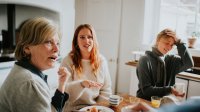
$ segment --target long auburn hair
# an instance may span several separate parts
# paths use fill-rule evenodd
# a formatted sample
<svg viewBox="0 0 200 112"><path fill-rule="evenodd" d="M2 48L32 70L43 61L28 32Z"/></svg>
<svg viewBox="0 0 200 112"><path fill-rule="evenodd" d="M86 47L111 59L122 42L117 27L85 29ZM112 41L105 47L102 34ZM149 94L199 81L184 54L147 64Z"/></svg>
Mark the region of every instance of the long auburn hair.
<svg viewBox="0 0 200 112"><path fill-rule="evenodd" d="M78 45L78 35L81 30L85 28L90 30L91 33L93 38L93 47L91 51L90 58L90 63L94 74L95 76L98 71L100 64L100 59L99 55L98 44L95 31L93 27L91 25L87 24L82 24L78 26L75 31L72 43L72 49L70 53L71 59L72 57L73 64L72 68L76 71L77 71L77 72L80 78L80 75L83 71L83 69L81 61L82 57L80 49Z"/></svg>

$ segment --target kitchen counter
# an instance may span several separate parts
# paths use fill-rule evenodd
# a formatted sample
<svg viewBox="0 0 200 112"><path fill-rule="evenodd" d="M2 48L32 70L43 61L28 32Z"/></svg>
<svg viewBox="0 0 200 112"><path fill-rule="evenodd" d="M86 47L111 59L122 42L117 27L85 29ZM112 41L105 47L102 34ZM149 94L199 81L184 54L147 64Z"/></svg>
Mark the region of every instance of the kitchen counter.
<svg viewBox="0 0 200 112"><path fill-rule="evenodd" d="M183 72L181 72L177 74L176 77L184 79L196 81L200 81L200 75L198 74ZM136 67L138 62L138 61L131 60L125 63L126 65Z"/></svg>
<svg viewBox="0 0 200 112"><path fill-rule="evenodd" d="M7 62L1 62L0 65L0 70L8 68L12 68L14 64L15 61L11 61Z"/></svg>
<svg viewBox="0 0 200 112"><path fill-rule="evenodd" d="M200 75L198 74L189 73L185 72L182 72L178 74L177 73L176 77L179 78L190 80L196 81L200 81Z"/></svg>

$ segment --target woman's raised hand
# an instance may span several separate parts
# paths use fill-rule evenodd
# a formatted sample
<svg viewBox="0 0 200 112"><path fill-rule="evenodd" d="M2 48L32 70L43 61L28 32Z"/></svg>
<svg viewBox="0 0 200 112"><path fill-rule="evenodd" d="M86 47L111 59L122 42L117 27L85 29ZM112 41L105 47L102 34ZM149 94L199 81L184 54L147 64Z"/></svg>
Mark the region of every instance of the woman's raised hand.
<svg viewBox="0 0 200 112"><path fill-rule="evenodd" d="M65 67L60 67L58 73L59 78L58 81L59 81L58 90L63 93L64 93L65 88L65 84L68 79L69 78L71 74L70 73Z"/></svg>
<svg viewBox="0 0 200 112"><path fill-rule="evenodd" d="M169 29L165 29L164 31L166 35L167 34L169 36L173 37L175 42L174 44L176 44L180 42L180 38L178 38L175 32Z"/></svg>
<svg viewBox="0 0 200 112"><path fill-rule="evenodd" d="M87 80L85 80L81 82L81 85L85 88L90 88L94 87L95 88L99 88L100 89L103 85L104 84L93 81Z"/></svg>

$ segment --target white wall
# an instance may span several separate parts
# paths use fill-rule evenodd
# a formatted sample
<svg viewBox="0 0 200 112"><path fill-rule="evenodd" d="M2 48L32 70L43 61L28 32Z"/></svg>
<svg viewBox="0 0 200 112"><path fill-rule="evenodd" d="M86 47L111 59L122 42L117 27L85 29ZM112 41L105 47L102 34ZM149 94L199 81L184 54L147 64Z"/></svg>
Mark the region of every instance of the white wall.
<svg viewBox="0 0 200 112"><path fill-rule="evenodd" d="M60 53L62 57L66 56L71 49L72 44L72 40L74 31L75 17L75 0L61 0L61 12L60 17L61 21L60 25L61 24L62 37L63 35L61 43Z"/></svg>
<svg viewBox="0 0 200 112"><path fill-rule="evenodd" d="M129 89L130 78L131 72L130 68L126 65L125 64L129 59L133 59L131 52L135 50L136 50L140 49L142 41L143 29L144 16L144 12L145 0L123 0L122 13L122 23L121 30L120 51L119 55L118 74L118 84L117 91L121 93L128 93Z"/></svg>
<svg viewBox="0 0 200 112"><path fill-rule="evenodd" d="M29 6L21 5L16 5L15 9L16 13L16 28L18 27L20 23L29 18L37 17L41 16L42 18L42 16L48 18L52 20L57 24L60 25L60 20L59 13L49 10L41 8ZM6 13L5 17L7 15Z"/></svg>

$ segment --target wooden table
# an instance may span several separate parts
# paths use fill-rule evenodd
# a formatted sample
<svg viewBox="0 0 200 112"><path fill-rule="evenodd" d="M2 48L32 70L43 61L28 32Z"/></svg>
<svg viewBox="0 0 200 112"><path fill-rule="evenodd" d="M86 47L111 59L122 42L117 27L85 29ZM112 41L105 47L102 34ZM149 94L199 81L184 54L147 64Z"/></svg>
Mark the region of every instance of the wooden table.
<svg viewBox="0 0 200 112"><path fill-rule="evenodd" d="M130 98L135 99L139 99L140 102L144 102L148 104L148 105L152 105L151 104L149 101L139 98L137 98L137 97L126 94L120 94L119 96L123 97L123 101L117 106L111 106L110 107L109 102L102 102L97 104L97 105L104 106L111 108L114 112L121 112L121 109L126 106L131 105Z"/></svg>

